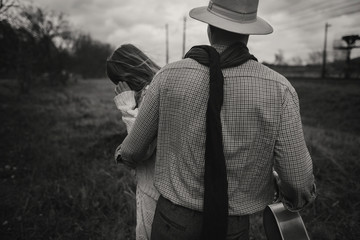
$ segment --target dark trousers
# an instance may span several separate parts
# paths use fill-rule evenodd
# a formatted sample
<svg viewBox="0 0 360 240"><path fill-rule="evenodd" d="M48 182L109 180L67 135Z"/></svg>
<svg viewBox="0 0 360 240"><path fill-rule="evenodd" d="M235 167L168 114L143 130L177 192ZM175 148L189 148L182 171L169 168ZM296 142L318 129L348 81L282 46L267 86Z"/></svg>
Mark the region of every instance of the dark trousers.
<svg viewBox="0 0 360 240"><path fill-rule="evenodd" d="M151 240L199 240L201 235L202 223L202 212L192 210L175 204L161 196L160 195L157 205L152 227ZM228 223L228 234L226 240L249 240L249 218L248 214L243 216L230 216Z"/></svg>

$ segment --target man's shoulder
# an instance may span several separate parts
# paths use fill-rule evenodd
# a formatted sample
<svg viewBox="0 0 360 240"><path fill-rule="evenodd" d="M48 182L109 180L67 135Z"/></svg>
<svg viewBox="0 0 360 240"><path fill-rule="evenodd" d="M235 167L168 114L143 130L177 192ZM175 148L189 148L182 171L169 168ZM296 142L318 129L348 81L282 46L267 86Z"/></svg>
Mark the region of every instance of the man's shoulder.
<svg viewBox="0 0 360 240"><path fill-rule="evenodd" d="M189 58L185 58L187 59L181 59L181 60L170 63L161 68L162 69L158 72L161 73L175 71L177 71L183 69L191 69L203 71L208 71L208 68L200 64L194 60Z"/></svg>
<svg viewBox="0 0 360 240"><path fill-rule="evenodd" d="M288 79L279 73L268 67L254 60L251 60L238 67L233 68L230 70L225 70L227 76L240 77L247 77L247 76L267 81L273 82L273 83L282 85L286 88L292 89L293 88L291 84ZM158 73L159 75L166 74L163 76L170 76L167 74L173 75L180 74L184 71L189 70L193 70L202 72L206 75L209 71L207 67L190 58L185 58L187 59L182 59L178 61L170 63L164 66Z"/></svg>
<svg viewBox="0 0 360 240"><path fill-rule="evenodd" d="M161 68L154 77L154 80L157 81L161 82L163 84L167 84L176 81L180 78L182 78L186 75L187 81L191 81L193 79L198 79L204 76L209 73L208 68L200 64L194 60L190 59L186 58L188 59L182 59L178 61L170 63Z"/></svg>
<svg viewBox="0 0 360 240"><path fill-rule="evenodd" d="M257 78L262 79L266 81L271 81L281 85L283 85L287 87L292 88L292 86L288 79L279 73L263 64L256 61L251 60L244 64L246 74L249 74Z"/></svg>

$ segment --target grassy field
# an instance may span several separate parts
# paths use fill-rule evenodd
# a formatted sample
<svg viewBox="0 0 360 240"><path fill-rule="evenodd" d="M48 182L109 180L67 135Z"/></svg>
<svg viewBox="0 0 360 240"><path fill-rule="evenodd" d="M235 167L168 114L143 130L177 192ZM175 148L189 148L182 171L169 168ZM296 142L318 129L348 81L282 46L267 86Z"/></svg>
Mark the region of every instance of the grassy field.
<svg viewBox="0 0 360 240"><path fill-rule="evenodd" d="M19 96L15 85L9 81L0 81L0 151L1 155L0 174L0 239L134 239L135 211L134 191L135 187L132 176L128 170L114 164L113 159L114 148L122 141L126 134L121 118L112 101L113 91L111 83L104 79L81 81L66 88L35 88L30 95ZM318 197L315 203L301 213L312 239L347 239L351 240L360 239L359 219L360 207L360 184L358 178L360 171L360 82L341 81L292 80L300 99L306 140L314 162L314 168L318 189ZM260 213L252 216L251 239L264 239Z"/></svg>

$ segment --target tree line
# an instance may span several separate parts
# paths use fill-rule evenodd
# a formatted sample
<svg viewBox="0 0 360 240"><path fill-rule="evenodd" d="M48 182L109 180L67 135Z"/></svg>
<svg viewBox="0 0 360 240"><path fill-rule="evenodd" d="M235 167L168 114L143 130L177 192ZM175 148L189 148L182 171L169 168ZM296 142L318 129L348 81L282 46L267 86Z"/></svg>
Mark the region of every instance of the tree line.
<svg viewBox="0 0 360 240"><path fill-rule="evenodd" d="M17 0L0 0L0 79L16 79L19 84L21 92L28 92L33 84L39 82L51 85L66 85L70 79L85 78L97 78L105 76L105 63L106 59L114 49L111 45L95 40L88 34L72 29L69 22L64 14L46 10L39 7L23 3Z"/></svg>

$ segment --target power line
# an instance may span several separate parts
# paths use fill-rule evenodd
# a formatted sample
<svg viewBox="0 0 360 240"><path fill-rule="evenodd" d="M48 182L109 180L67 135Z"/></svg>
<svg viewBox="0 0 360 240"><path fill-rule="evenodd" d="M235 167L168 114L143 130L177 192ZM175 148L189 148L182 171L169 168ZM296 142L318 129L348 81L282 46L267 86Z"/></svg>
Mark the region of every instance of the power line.
<svg viewBox="0 0 360 240"><path fill-rule="evenodd" d="M286 11L290 15L293 20L287 21L281 24L279 30L275 29L275 31L283 31L296 28L307 29L314 29L323 30L323 24L330 19L338 17L344 15L351 15L360 12L360 0L351 0L347 1L341 0L328 0L324 1L318 0L316 2L304 1L298 1L293 4L287 4L276 12ZM291 55L299 55L299 54L304 56L314 52L315 51L322 53L323 49L319 46L310 51L312 45L309 41L309 43L300 46L304 47L294 46L290 46L289 48L284 46L286 51ZM330 50L326 50L329 55L334 51ZM346 28L349 29L349 24L348 22ZM354 26L359 24L354 23Z"/></svg>
<svg viewBox="0 0 360 240"><path fill-rule="evenodd" d="M322 15L327 15L336 12L342 11L347 9L350 7L351 7L351 11L349 12L356 12L357 10L360 11L360 8L352 8L357 5L360 7L360 2L347 2L349 3L343 4L330 6L322 9ZM287 21L286 24L283 24L284 27L293 26L293 24L298 22L299 20L304 18L307 20L316 18L316 17L320 15L316 15L314 12L308 12L310 13L299 15L298 13L297 17L295 13L294 15L296 16L291 21ZM343 13L338 13L335 15L343 15ZM346 15L346 10L345 13Z"/></svg>
<svg viewBox="0 0 360 240"><path fill-rule="evenodd" d="M294 20L286 22L286 24L296 21L301 18L307 18L312 16L316 16L315 12L318 11L324 12L329 11L333 11L339 9L339 8L342 9L349 7L349 5L355 5L360 3L356 0L355 1L343 3L338 3L330 5L329 4L324 2L320 5L319 3L317 4L318 8L314 8L312 7L308 8L303 11L298 11L291 14L291 15ZM326 4L327 6L325 7L324 5ZM334 8L335 6L335 10Z"/></svg>
<svg viewBox="0 0 360 240"><path fill-rule="evenodd" d="M298 1L297 4L292 4L289 8L288 6L282 9L287 11L286 12L291 14L293 20L292 21L288 21L284 24L288 24L299 20L309 16L314 15L314 12L321 9L322 11L327 9L326 5L328 7L330 3L332 7L335 4L348 4L348 2L344 3L344 2L339 3L338 0L334 0L336 1L323 1L315 3L306 2L306 3L302 5L302 8L296 8L296 6L300 4L298 3L303 3L303 1ZM354 0L349 0L352 1Z"/></svg>
<svg viewBox="0 0 360 240"><path fill-rule="evenodd" d="M308 12L308 11L312 12L320 10L321 11L327 10L327 9L335 7L341 7L341 5L349 5L359 3L358 0L351 0L347 2L340 2L342 3L336 2L332 2L326 1L318 3L313 4L306 9L302 10L302 12Z"/></svg>
<svg viewBox="0 0 360 240"><path fill-rule="evenodd" d="M283 28L278 29L277 31L283 31L295 28L312 28L316 27L316 24L321 24L323 19L319 19L319 17L316 18L311 18L306 21L299 24L290 24ZM355 13L360 12L360 3L358 8L355 8L347 9L347 11L338 12L341 10L345 10L343 9L335 9L332 11L323 14L329 19L344 15L350 15Z"/></svg>
<svg viewBox="0 0 360 240"><path fill-rule="evenodd" d="M325 0L323 1L318 1L315 4L310 1L306 2L302 1L298 1L295 3L290 3L285 6L284 6L277 10L279 11L283 11L298 12L303 12L308 10L309 9L313 8L313 6L317 6L323 4L327 4L333 2L340 1L338 0ZM292 10L294 11L291 11Z"/></svg>
<svg viewBox="0 0 360 240"><path fill-rule="evenodd" d="M355 13L360 12L360 3L358 8L353 8L348 10L350 11L346 12L346 14L341 13L333 14L330 13L329 17L333 17L332 18L344 15L350 15Z"/></svg>

